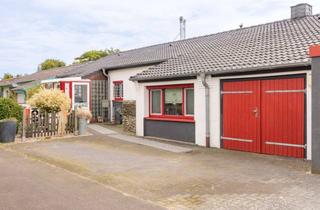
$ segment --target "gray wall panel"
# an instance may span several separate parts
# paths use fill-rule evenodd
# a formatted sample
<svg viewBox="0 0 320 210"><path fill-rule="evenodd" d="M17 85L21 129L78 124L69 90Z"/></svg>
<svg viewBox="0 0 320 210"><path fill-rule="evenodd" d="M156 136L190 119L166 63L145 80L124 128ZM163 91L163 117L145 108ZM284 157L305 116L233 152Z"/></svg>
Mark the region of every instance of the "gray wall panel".
<svg viewBox="0 0 320 210"><path fill-rule="evenodd" d="M312 59L312 172L315 173L320 173L320 57L317 57Z"/></svg>
<svg viewBox="0 0 320 210"><path fill-rule="evenodd" d="M188 142L194 143L195 141L195 124L193 123L179 122L163 121L151 120L145 119L144 128L144 135L147 136L152 136L162 138L170 139Z"/></svg>

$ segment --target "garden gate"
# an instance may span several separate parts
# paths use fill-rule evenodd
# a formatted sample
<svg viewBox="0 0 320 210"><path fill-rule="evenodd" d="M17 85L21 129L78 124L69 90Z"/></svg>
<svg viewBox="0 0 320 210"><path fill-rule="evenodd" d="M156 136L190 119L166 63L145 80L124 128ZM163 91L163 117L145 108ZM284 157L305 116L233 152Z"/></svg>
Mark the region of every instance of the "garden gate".
<svg viewBox="0 0 320 210"><path fill-rule="evenodd" d="M50 113L44 111L36 110L38 109L34 109L30 111L32 112L25 115L24 124L25 136L26 138L45 137L58 135L59 123L60 119L59 118L58 113L54 112ZM77 125L76 121L75 112L73 111L68 115L64 133L67 134L74 133L77 129Z"/></svg>

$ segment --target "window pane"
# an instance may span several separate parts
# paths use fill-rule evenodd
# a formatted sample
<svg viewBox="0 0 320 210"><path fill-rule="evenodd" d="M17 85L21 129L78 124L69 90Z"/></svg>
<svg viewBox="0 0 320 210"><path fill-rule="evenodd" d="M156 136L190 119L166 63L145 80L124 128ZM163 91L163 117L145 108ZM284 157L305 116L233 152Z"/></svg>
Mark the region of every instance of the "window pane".
<svg viewBox="0 0 320 210"><path fill-rule="evenodd" d="M114 86L114 97L117 98L122 98L123 96L123 83L115 83Z"/></svg>
<svg viewBox="0 0 320 210"><path fill-rule="evenodd" d="M88 94L87 90L88 86L86 85L76 85L74 86L75 88L75 94L74 92L75 103L78 105L80 105L84 107L88 107L88 97L87 93Z"/></svg>
<svg viewBox="0 0 320 210"><path fill-rule="evenodd" d="M114 96L115 98L119 97L119 86L116 84L114 84Z"/></svg>
<svg viewBox="0 0 320 210"><path fill-rule="evenodd" d="M165 114L168 115L182 115L182 89L180 88L176 88L178 89L165 89Z"/></svg>
<svg viewBox="0 0 320 210"><path fill-rule="evenodd" d="M189 115L193 115L194 113L194 89L186 89L186 114Z"/></svg>
<svg viewBox="0 0 320 210"><path fill-rule="evenodd" d="M159 90L153 90L152 92L151 90L152 103L151 101L152 105L152 109L151 112L154 113L161 114L161 91Z"/></svg>
<svg viewBox="0 0 320 210"><path fill-rule="evenodd" d="M123 95L123 84L122 82L119 86L120 92L120 96L122 99Z"/></svg>

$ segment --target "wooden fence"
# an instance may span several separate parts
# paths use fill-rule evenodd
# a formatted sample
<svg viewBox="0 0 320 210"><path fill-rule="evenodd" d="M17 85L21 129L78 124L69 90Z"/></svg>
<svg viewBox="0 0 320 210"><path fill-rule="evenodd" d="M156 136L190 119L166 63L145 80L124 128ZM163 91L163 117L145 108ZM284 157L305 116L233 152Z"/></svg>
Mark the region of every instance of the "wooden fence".
<svg viewBox="0 0 320 210"><path fill-rule="evenodd" d="M26 115L25 124L25 137L28 138L45 137L58 135L59 123L60 119L59 118L58 113L54 112L50 113L34 109L31 112L27 117ZM67 122L65 128L65 133L67 134L74 133L76 129L76 119L75 114L76 113L72 112L68 115Z"/></svg>
<svg viewBox="0 0 320 210"><path fill-rule="evenodd" d="M77 117L75 115L75 111L73 111L68 115L65 131L67 134L74 133L75 133L75 132L77 129Z"/></svg>

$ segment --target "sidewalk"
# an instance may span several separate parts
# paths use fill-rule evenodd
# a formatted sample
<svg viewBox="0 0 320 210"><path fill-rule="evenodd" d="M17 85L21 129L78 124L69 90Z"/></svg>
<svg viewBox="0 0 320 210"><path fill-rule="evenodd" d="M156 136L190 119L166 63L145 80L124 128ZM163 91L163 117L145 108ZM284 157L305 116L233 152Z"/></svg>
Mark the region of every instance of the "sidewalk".
<svg viewBox="0 0 320 210"><path fill-rule="evenodd" d="M87 127L91 130L102 135L106 135L111 137L117 139L128 142L147 146L162 150L171 152L176 153L185 153L192 152L192 149L184 147L173 145L168 143L164 143L146 139L138 137L131 136L123 134L121 134L115 131L99 125L97 124L91 124Z"/></svg>

